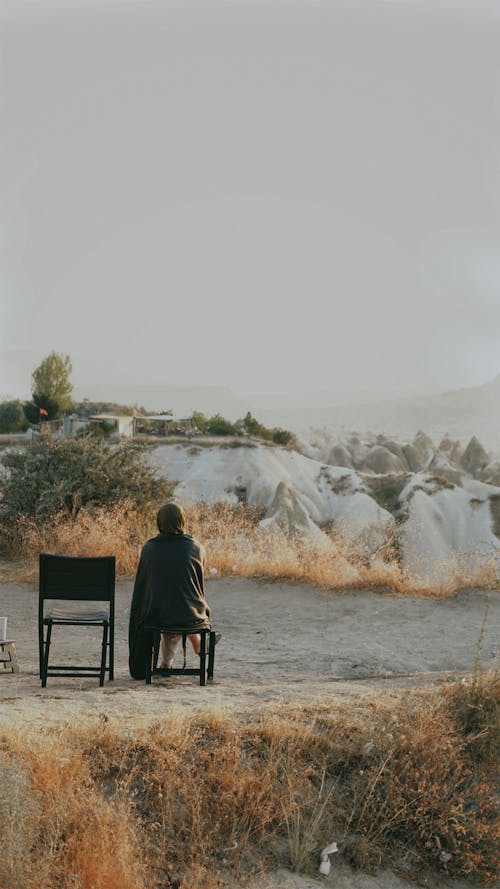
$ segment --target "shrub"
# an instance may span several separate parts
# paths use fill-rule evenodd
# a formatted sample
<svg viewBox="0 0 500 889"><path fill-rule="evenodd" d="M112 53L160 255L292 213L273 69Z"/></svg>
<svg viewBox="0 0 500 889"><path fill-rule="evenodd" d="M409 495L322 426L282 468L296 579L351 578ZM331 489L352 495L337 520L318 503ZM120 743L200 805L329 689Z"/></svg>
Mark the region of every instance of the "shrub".
<svg viewBox="0 0 500 889"><path fill-rule="evenodd" d="M26 426L22 403L18 400L12 400L0 403L0 433L9 433L23 430Z"/></svg>
<svg viewBox="0 0 500 889"><path fill-rule="evenodd" d="M4 453L1 461L5 470L0 478L0 518L3 540L14 539L21 521L31 520L40 526L58 513L74 519L82 508L106 507L127 501L141 511L148 509L170 494L170 486L165 479L157 478L154 470L146 461L146 450L138 444L120 444L112 447L91 435L57 441L43 436L30 447Z"/></svg>
<svg viewBox="0 0 500 889"><path fill-rule="evenodd" d="M218 435L230 435L239 434L241 431L241 426L239 422L233 423L221 415L217 413L210 418L207 422L206 431L211 434Z"/></svg>
<svg viewBox="0 0 500 889"><path fill-rule="evenodd" d="M265 433L268 431L265 426L258 421L250 412L247 412L242 422L244 430L249 434L258 436L265 437Z"/></svg>
<svg viewBox="0 0 500 889"><path fill-rule="evenodd" d="M189 419L193 426L198 430L203 433L207 431L208 420L204 413L198 411L194 411Z"/></svg>
<svg viewBox="0 0 500 889"><path fill-rule="evenodd" d="M277 444L283 445L287 445L291 443L293 439L293 435L290 431L279 428L275 428L272 433L272 440Z"/></svg>
<svg viewBox="0 0 500 889"><path fill-rule="evenodd" d="M294 436L290 431L279 428L268 428L251 415L248 411L241 423L242 427L247 434L256 436L268 441L272 441L277 444L284 445L291 444L294 440Z"/></svg>

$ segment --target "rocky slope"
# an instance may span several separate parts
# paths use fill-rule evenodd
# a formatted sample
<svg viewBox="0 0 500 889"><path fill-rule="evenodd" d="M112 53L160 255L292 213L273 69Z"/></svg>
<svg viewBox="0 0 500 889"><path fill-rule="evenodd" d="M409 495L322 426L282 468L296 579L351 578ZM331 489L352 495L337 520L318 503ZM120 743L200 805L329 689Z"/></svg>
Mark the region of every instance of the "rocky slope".
<svg viewBox="0 0 500 889"><path fill-rule="evenodd" d="M244 439L226 444L206 446L193 442L158 446L152 452L152 461L176 483L175 495L185 502L245 502L267 510L261 526L271 532L275 529L309 538L322 547L332 546L331 540L324 532L325 525L346 541L349 550L370 559L390 541L403 566L425 583L441 582L452 574L471 575L489 562L500 571L500 464L491 461L478 440L474 438L465 446L446 437L437 446L421 431L412 442L402 443L379 436L372 440L351 436L343 440L332 440L326 432L319 431L299 442L301 453Z"/></svg>

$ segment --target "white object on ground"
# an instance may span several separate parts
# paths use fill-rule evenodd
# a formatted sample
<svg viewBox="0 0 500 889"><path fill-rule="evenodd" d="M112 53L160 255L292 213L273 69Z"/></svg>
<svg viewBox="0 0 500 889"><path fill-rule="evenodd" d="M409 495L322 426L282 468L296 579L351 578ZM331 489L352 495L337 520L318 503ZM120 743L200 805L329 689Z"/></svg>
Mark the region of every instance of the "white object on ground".
<svg viewBox="0 0 500 889"><path fill-rule="evenodd" d="M329 855L334 853L338 851L338 847L336 842L332 842L329 846L325 847L322 851L320 857L319 873L326 876L330 873L331 865L329 858Z"/></svg>

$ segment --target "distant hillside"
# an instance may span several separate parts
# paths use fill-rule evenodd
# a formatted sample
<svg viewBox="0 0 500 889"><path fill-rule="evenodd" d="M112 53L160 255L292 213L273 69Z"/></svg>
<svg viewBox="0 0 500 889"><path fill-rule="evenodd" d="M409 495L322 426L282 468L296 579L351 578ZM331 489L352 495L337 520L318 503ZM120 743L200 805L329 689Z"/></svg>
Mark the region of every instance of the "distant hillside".
<svg viewBox="0 0 500 889"><path fill-rule="evenodd" d="M327 426L338 432L355 430L364 433L383 433L398 437L412 438L419 429L424 429L431 437L438 439L448 432L451 437L465 441L475 434L491 450L500 451L500 374L491 381L481 386L449 391L438 395L425 395L383 400L371 404L343 405L320 408L270 408L260 411L262 421L283 425L294 430L310 426Z"/></svg>

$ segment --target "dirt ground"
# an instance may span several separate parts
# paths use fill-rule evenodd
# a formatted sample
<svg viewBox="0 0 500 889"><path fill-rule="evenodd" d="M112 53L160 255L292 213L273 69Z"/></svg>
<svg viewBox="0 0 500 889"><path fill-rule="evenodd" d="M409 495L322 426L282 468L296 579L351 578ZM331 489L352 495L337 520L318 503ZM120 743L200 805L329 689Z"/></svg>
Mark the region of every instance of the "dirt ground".
<svg viewBox="0 0 500 889"><path fill-rule="evenodd" d="M485 666L494 664L500 619L500 595L479 590L462 591L452 599L440 600L403 597L364 591L324 592L305 585L261 582L244 578L223 578L208 581L206 595L212 607L214 626L224 634L216 649L215 682L201 689L193 676L154 679L152 687L130 679L128 672L128 621L132 581L117 583L116 619L115 680L100 690L94 679L49 678L47 688L41 690L38 675L37 625L37 588L28 584L3 584L0 588L0 614L8 617L8 637L14 639L21 672L12 675L0 667L0 717L14 723L44 724L69 718L78 710L105 711L110 718L131 723L158 718L165 707L215 707L241 712L280 702L298 702L335 695L370 694L375 689L389 689L441 681L444 674L472 670L486 608L488 610L481 650ZM69 631L55 627L50 662L98 663L100 632L83 627Z"/></svg>
<svg viewBox="0 0 500 889"><path fill-rule="evenodd" d="M260 582L243 578L220 578L207 582L207 598L212 607L214 624L224 635L216 649L215 681L202 689L193 676L154 679L152 686L130 679L128 672L128 618L133 582L117 583L116 621L115 680L100 689L94 679L49 678L47 688L41 689L38 674L37 626L37 588L29 584L4 584L0 586L0 615L8 617L8 637L14 640L21 671L12 674L0 667L0 720L3 726L40 730L79 718L105 718L122 727L155 722L171 707L186 712L209 708L238 714L253 713L281 704L370 697L374 692L390 692L442 682L447 673L454 675L472 670L480 643L483 666L494 667L500 620L500 597L498 593L475 590L462 591L454 598L443 600L404 597L364 591L324 592L306 585ZM333 856L330 877L316 880L282 870L258 881L251 889L316 889L327 884L342 889L404 889L410 884L392 872L372 876L354 873ZM99 633L83 627L70 632L54 628L51 663L78 662L97 663L99 656ZM459 889L471 883L441 883Z"/></svg>

